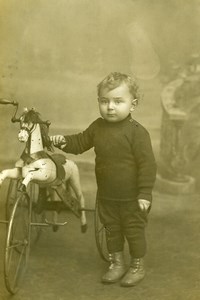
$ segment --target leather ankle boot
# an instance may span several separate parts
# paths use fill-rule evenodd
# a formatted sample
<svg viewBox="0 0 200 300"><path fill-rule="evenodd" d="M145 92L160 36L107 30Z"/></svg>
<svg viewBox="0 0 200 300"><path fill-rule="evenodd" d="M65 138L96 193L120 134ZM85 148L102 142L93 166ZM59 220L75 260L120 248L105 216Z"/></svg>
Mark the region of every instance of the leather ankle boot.
<svg viewBox="0 0 200 300"><path fill-rule="evenodd" d="M109 255L110 264L109 269L103 276L102 278L102 282L105 283L114 283L118 281L125 273L126 271L124 259L123 252L116 252L114 253Z"/></svg>
<svg viewBox="0 0 200 300"><path fill-rule="evenodd" d="M121 286L127 287L136 285L137 283L143 279L145 275L144 262L143 258L132 258L131 261L130 267L126 274L121 281Z"/></svg>

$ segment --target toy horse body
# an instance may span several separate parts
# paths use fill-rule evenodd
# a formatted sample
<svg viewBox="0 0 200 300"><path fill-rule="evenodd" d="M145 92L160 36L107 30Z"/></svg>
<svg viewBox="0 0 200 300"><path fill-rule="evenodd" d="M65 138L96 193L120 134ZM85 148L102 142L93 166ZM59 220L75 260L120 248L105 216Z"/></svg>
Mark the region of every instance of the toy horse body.
<svg viewBox="0 0 200 300"><path fill-rule="evenodd" d="M22 177L22 184L21 189L25 190L31 181L35 182L42 186L55 185L59 182L60 183L61 178L58 178L58 175L56 163L52 160L49 154L45 152L44 147L50 150L51 148L51 143L47 133L48 126L47 126L46 122L40 121L39 114L33 110L26 110L19 119L20 125L20 130L18 136L19 142L25 142L26 146L20 158L15 164L15 168L3 170L0 174L0 186L6 178L12 178L16 179ZM63 154L63 162L62 166L64 171L62 180L69 183L79 202L81 208L84 208L85 203L81 188L78 167L73 161L66 159ZM81 211L81 224L86 225L86 219L85 212Z"/></svg>

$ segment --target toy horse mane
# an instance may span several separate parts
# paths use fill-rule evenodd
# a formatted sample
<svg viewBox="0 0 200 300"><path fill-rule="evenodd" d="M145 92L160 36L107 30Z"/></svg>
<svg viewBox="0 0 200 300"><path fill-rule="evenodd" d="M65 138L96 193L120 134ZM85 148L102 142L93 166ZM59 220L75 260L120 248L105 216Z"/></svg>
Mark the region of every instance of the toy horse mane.
<svg viewBox="0 0 200 300"><path fill-rule="evenodd" d="M33 109L26 111L22 114L22 117L24 117L24 122L27 123L39 124L41 132L42 140L44 148L45 146L49 151L53 151L53 150L50 139L48 135L49 130L49 126L43 122L40 116L40 113L36 111Z"/></svg>

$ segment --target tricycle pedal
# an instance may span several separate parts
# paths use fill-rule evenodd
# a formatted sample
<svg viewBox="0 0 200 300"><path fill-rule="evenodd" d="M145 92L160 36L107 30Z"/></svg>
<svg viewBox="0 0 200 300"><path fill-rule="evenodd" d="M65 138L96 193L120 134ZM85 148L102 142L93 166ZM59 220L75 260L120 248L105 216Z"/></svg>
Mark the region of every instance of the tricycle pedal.
<svg viewBox="0 0 200 300"><path fill-rule="evenodd" d="M67 224L69 222L65 221L67 222L55 222L49 221L46 219L45 218L45 222L47 225L56 226L63 226Z"/></svg>

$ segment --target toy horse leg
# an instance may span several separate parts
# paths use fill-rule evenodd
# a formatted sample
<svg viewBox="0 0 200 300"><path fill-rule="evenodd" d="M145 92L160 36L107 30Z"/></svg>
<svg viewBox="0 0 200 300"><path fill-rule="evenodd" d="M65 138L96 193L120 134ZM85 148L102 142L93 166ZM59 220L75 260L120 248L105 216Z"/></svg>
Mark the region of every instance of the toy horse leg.
<svg viewBox="0 0 200 300"><path fill-rule="evenodd" d="M69 179L69 184L72 188L76 196L79 201L82 210L85 206L85 202L83 194L81 188L79 172L78 168L74 162L74 166L73 166L71 175ZM81 228L82 232L85 232L87 229L87 223L85 211L81 211Z"/></svg>
<svg viewBox="0 0 200 300"><path fill-rule="evenodd" d="M23 181L22 182L22 187L21 188L25 191L30 181L34 180L35 174L34 173L39 171L30 171L25 177Z"/></svg>
<svg viewBox="0 0 200 300"><path fill-rule="evenodd" d="M54 163L49 159L45 160L44 158L43 160L39 160L33 164L28 165L23 168L22 173L24 179L22 182L23 187L24 185L24 189L26 189L30 181L39 181L45 183L49 183L56 179L56 167Z"/></svg>
<svg viewBox="0 0 200 300"><path fill-rule="evenodd" d="M15 168L11 169L7 169L0 172L0 187L1 185L6 178L11 178L16 179L20 177L21 175L21 169L19 168Z"/></svg>
<svg viewBox="0 0 200 300"><path fill-rule="evenodd" d="M32 170L27 173L29 174L27 174L22 182L22 184L24 187L24 189L26 189L30 181L34 181L34 180L43 182L47 182L46 177L47 177L46 170L42 169L38 169L40 170Z"/></svg>

